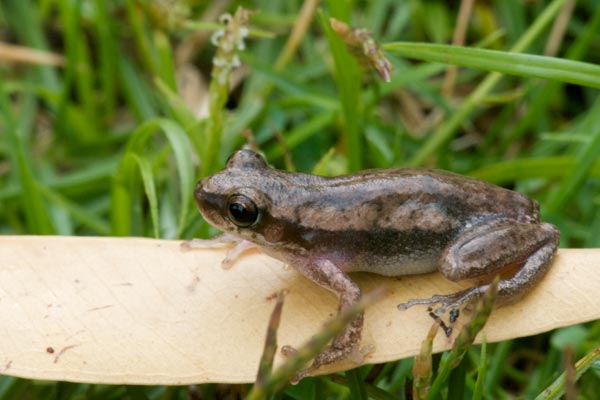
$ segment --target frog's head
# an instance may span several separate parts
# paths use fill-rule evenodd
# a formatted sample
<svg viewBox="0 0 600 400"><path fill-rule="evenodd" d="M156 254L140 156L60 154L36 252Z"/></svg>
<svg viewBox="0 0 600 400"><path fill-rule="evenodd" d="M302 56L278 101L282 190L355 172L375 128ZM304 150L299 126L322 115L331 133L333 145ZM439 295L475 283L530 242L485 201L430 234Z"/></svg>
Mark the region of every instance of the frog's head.
<svg viewBox="0 0 600 400"><path fill-rule="evenodd" d="M263 242L262 237L258 232L264 228L265 215L267 215L271 205L271 200L268 194L273 183L269 182L272 170L260 155L250 150L240 150L232 155L228 160L225 169L199 181L195 190L195 198L200 212L207 222L224 231L254 242Z"/></svg>

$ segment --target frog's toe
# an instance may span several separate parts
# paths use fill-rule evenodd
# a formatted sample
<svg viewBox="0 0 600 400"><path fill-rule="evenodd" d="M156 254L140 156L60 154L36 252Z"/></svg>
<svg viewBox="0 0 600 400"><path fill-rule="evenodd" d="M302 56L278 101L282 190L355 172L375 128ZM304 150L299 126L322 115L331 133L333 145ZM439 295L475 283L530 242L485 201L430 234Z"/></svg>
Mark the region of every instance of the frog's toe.
<svg viewBox="0 0 600 400"><path fill-rule="evenodd" d="M401 312L416 305L427 305L438 304L443 302L446 296L439 295L435 295L429 298L413 299L408 300L407 302L398 304L397 307Z"/></svg>
<svg viewBox="0 0 600 400"><path fill-rule="evenodd" d="M221 267L225 270L231 269L234 265L237 260L236 258L229 255L225 255L227 256L222 260L221 265Z"/></svg>
<svg viewBox="0 0 600 400"><path fill-rule="evenodd" d="M434 314L441 315L449 311L451 315L470 303L475 300L479 298L483 292L483 290L480 286L475 288L466 290L452 294L444 296L439 296L443 298L438 300L439 307L434 310Z"/></svg>
<svg viewBox="0 0 600 400"><path fill-rule="evenodd" d="M283 345L281 349L281 353L286 357L291 357L297 354L297 352L298 352L296 348L290 345Z"/></svg>
<svg viewBox="0 0 600 400"><path fill-rule="evenodd" d="M362 346L364 347L354 349L347 357L347 361L348 360L356 364L363 364L366 356L375 351L375 345L373 344L369 344L365 346Z"/></svg>

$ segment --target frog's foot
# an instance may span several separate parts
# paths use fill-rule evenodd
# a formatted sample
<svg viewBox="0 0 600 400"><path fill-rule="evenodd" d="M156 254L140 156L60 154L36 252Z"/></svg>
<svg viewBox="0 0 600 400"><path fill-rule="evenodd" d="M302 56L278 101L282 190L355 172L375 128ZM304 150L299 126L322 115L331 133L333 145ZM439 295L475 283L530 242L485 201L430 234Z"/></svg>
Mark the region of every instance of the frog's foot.
<svg viewBox="0 0 600 400"><path fill-rule="evenodd" d="M190 250L211 248L218 247L223 246L221 245L228 246L241 240L232 235L228 234L222 234L211 239L201 239L195 238L191 240L181 242L181 250Z"/></svg>
<svg viewBox="0 0 600 400"><path fill-rule="evenodd" d="M415 305L438 305L440 306L434 309L431 306L429 310L438 316L442 315L449 310L451 314L451 319L455 320L456 318L455 313L464 305L480 297L485 291L489 285L480 286L468 289L447 295L435 295L426 299L412 299L397 306L400 311L403 311Z"/></svg>
<svg viewBox="0 0 600 400"><path fill-rule="evenodd" d="M469 289L452 294L446 295L435 295L430 298L424 299L412 299L405 303L402 303L397 306L399 310L403 311L415 305L429 305L428 310L429 316L438 323L440 327L448 338L452 335L455 323L458 318L461 308L469 303L473 300L479 297L480 286L475 288ZM448 323L440 317L449 311ZM440 305L434 309L432 305Z"/></svg>
<svg viewBox="0 0 600 400"><path fill-rule="evenodd" d="M327 348L316 357L310 367L299 371L291 380L291 384L295 384L305 377L312 376L321 366L334 363L343 360L347 360L358 365L363 363L366 356L375 350L375 346L371 344L360 348L354 348L349 352L345 349L337 349L332 346ZM291 346L287 345L282 347L281 351L287 358L297 354L297 350Z"/></svg>
<svg viewBox="0 0 600 400"><path fill-rule="evenodd" d="M248 250L258 247L253 243L245 240L241 240L230 234L224 234L211 239L206 240L204 239L194 239L187 241L181 243L181 248L187 250L202 249L220 247L223 245L228 246L235 245L229 249L221 263L223 269L230 269L241 255Z"/></svg>
<svg viewBox="0 0 600 400"><path fill-rule="evenodd" d="M292 385L296 385L301 380L304 378L309 377L314 375L314 372L318 369L312 366L311 367L301 370L297 373L289 380Z"/></svg>

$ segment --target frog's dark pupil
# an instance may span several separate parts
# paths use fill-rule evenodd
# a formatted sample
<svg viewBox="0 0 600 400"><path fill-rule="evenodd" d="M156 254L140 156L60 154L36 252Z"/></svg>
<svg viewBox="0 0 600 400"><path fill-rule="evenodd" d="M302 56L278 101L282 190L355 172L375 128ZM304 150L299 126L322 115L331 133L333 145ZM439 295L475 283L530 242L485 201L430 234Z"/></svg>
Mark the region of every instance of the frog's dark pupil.
<svg viewBox="0 0 600 400"><path fill-rule="evenodd" d="M247 210L244 206L244 205L237 203L230 205L230 211L232 215L236 220L240 221L244 221L248 219L249 217Z"/></svg>
<svg viewBox="0 0 600 400"><path fill-rule="evenodd" d="M256 205L248 197L241 195L234 195L229 199L228 212L232 222L241 227L246 227L252 225L257 220L258 212Z"/></svg>

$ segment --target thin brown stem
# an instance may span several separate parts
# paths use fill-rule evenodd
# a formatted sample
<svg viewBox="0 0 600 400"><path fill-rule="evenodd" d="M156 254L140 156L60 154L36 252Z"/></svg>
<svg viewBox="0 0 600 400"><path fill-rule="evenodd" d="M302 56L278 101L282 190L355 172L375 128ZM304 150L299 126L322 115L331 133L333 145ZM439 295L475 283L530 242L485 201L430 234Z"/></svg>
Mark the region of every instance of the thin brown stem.
<svg viewBox="0 0 600 400"><path fill-rule="evenodd" d="M452 44L457 46L464 45L466 33L470 16L471 16L474 0L462 0L461 3L453 36ZM452 96L457 73L457 66L451 66L446 73L443 86L443 93L446 98Z"/></svg>

